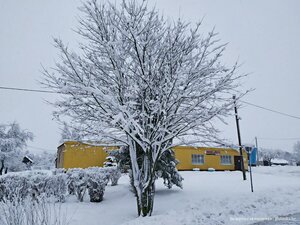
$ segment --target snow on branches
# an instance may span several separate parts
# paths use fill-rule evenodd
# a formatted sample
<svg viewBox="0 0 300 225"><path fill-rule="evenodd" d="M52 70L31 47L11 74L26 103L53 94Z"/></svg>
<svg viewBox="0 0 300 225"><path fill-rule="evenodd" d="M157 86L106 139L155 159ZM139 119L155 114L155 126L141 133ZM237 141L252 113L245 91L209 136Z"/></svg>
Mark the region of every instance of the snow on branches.
<svg viewBox="0 0 300 225"><path fill-rule="evenodd" d="M232 94L241 95L237 90L241 76L236 74L236 64L231 69L221 63L221 57L225 49L225 45L219 43L214 30L205 37L200 32L200 22L193 27L180 19L173 22L168 21L155 9L148 9L145 2L139 3L135 1L123 1L120 8L110 3L102 4L93 0L84 4L81 9L84 15L79 22L80 26L77 32L85 41L80 43L81 51L77 53L70 51L61 40L55 39L56 46L61 52L61 60L56 66L54 73L44 70L45 78L43 83L48 87L63 94L61 101L56 102L57 110L56 115L68 115L74 124L81 128L83 133L87 133L99 139L108 140L116 140L123 143L129 147L134 188L138 199L138 215L151 215L153 207L155 172L158 161L164 152L172 148L174 139L178 139L191 135L201 140L212 140L216 134L216 130L212 124L212 119L220 119L227 115L232 106Z"/></svg>
<svg viewBox="0 0 300 225"><path fill-rule="evenodd" d="M33 135L32 133L25 130L21 130L21 129L18 123L14 122L10 124L0 124L0 175L1 175L6 172L7 172L8 169L12 171L16 171L20 170L20 167L22 167L22 160L23 154L22 156L21 152L27 145L27 141L32 140L33 140Z"/></svg>

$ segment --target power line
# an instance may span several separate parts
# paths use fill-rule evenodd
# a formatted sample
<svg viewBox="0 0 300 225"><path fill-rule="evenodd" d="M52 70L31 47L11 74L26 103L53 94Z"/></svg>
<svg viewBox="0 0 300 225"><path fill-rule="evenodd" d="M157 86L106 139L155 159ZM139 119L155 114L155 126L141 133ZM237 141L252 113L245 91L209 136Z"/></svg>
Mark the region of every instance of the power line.
<svg viewBox="0 0 300 225"><path fill-rule="evenodd" d="M0 86L0 89L8 90L21 91L32 92L47 93L59 93L57 92L44 90L32 89L22 88L8 87Z"/></svg>
<svg viewBox="0 0 300 225"><path fill-rule="evenodd" d="M268 140L283 141L296 140L300 140L300 136L299 138L264 138L256 137L260 140Z"/></svg>
<svg viewBox="0 0 300 225"><path fill-rule="evenodd" d="M49 151L53 151L53 148L52 150L38 147L33 146L29 145L27 145L28 147L39 150Z"/></svg>
<svg viewBox="0 0 300 225"><path fill-rule="evenodd" d="M44 90L35 89L21 88L10 87L0 86L0 89L6 90L21 91L31 92L44 93L55 93L59 94L59 92ZM245 101L240 100L240 102L242 102L249 105L262 109L268 111L282 115L286 116L291 118L298 119L300 120L300 117L292 115L278 111L261 106Z"/></svg>
<svg viewBox="0 0 300 225"><path fill-rule="evenodd" d="M241 100L241 102L242 102L249 105L262 109L275 113L286 116L291 118L298 119L300 120L300 117L296 116L281 112L271 109L261 106L251 103L244 101Z"/></svg>

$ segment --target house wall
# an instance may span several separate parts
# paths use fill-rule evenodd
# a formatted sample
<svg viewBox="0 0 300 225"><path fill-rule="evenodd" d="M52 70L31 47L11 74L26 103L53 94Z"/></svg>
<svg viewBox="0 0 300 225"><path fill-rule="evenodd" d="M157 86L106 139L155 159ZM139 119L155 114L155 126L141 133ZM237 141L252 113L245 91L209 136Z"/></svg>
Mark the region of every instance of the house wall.
<svg viewBox="0 0 300 225"><path fill-rule="evenodd" d="M232 149L224 148L196 147L198 148L187 146L178 146L174 148L174 150L176 159L179 160L179 164L177 165L177 169L180 170L191 170L195 168L199 168L201 170L206 170L209 168L213 168L217 170L235 170L234 160L234 156L239 156L239 151ZM192 154L196 154L203 155L204 157L204 163L200 165L194 164L192 164ZM222 165L221 162L221 155L227 155L231 156L231 164L229 165ZM247 155L246 151L243 151L244 162L244 166L246 170L248 168L247 163L248 165ZM211 155L212 151L218 153L215 155ZM210 154L206 152L209 150Z"/></svg>
<svg viewBox="0 0 300 225"><path fill-rule="evenodd" d="M65 145L63 144L59 146L57 152L56 167L57 168L64 168L64 153Z"/></svg>
<svg viewBox="0 0 300 225"><path fill-rule="evenodd" d="M221 148L210 148L198 147L198 148L187 146L178 146L173 148L174 150L176 159L180 161L176 168L179 170L191 170L195 168L199 168L201 170L206 170L209 168L213 168L217 170L235 170L234 160L234 156L238 156L239 152L233 149ZM105 150L112 150L120 148L116 146L115 147L95 146L83 143L73 141L69 141L58 147L57 167L66 169L71 168L85 168L97 166L99 167L103 167L103 163L107 160L105 158L108 156ZM192 164L192 154L199 154L204 156L204 164L200 165L196 165ZM232 156L230 165L221 165L221 155L228 155ZM244 163L246 169L248 162L246 153L244 150ZM208 151L217 153L217 155L209 155Z"/></svg>
<svg viewBox="0 0 300 225"><path fill-rule="evenodd" d="M88 144L77 142L73 142L69 141L64 143L64 148L62 156L63 160L63 167L61 167L66 169L71 168L85 168L97 166L99 167L103 167L103 163L106 161L106 157L108 156L105 150L110 150L117 149L117 147L94 146Z"/></svg>

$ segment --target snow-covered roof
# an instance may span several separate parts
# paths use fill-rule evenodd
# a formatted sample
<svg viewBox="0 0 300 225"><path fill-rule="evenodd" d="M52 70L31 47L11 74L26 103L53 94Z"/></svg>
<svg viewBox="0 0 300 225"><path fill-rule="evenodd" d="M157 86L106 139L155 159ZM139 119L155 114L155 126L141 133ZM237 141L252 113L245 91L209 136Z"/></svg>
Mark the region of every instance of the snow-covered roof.
<svg viewBox="0 0 300 225"><path fill-rule="evenodd" d="M284 164L288 164L288 161L284 159L281 159L275 158L270 161L273 163Z"/></svg>
<svg viewBox="0 0 300 225"><path fill-rule="evenodd" d="M32 160L29 156L25 155L22 162L26 163L29 162L33 163L34 162L33 159ZM27 161L24 161L25 158Z"/></svg>
<svg viewBox="0 0 300 225"><path fill-rule="evenodd" d="M27 159L31 161L31 162L35 161L27 155L24 157L29 158Z"/></svg>
<svg viewBox="0 0 300 225"><path fill-rule="evenodd" d="M95 146L111 147L120 146L126 146L122 143L106 143L95 141L81 141L81 143Z"/></svg>
<svg viewBox="0 0 300 225"><path fill-rule="evenodd" d="M67 141L62 144L67 143L72 143L72 142L76 143L80 143L90 145L96 146L109 147L124 146L126 146L122 143L106 143L99 141L92 141L86 140L76 141L72 140L74 141Z"/></svg>

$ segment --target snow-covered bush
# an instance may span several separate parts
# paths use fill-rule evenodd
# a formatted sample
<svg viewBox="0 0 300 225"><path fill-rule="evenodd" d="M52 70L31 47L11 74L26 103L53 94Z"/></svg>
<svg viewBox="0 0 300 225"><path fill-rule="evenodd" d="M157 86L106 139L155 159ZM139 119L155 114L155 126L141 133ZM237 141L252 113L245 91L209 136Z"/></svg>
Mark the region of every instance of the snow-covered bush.
<svg viewBox="0 0 300 225"><path fill-rule="evenodd" d="M125 146L121 146L118 150L114 150L108 151L106 152L110 155L108 156L114 157L114 158L116 162L118 167L122 173L128 173L128 170L130 170L130 160L129 149Z"/></svg>
<svg viewBox="0 0 300 225"><path fill-rule="evenodd" d="M71 195L72 194L74 193L79 201L82 202L87 188L87 176L85 170L78 168L74 168L76 169L69 169L67 173L68 174L67 179L68 179L67 183L68 187L68 191Z"/></svg>
<svg viewBox="0 0 300 225"><path fill-rule="evenodd" d="M118 181L121 176L121 172L119 168L115 166L110 166L112 167L103 167L105 168L97 167L91 167L86 169L87 173L96 173L103 174L105 175L105 179L107 179L107 183L109 181L111 181L111 185L113 186L117 185Z"/></svg>
<svg viewBox="0 0 300 225"><path fill-rule="evenodd" d="M37 200L38 197L46 193L46 185L47 175L43 174L34 174L36 175L32 175L30 179L31 181L31 194L33 199Z"/></svg>
<svg viewBox="0 0 300 225"><path fill-rule="evenodd" d="M6 200L13 201L17 200L19 201L26 198L31 192L31 187L29 179L25 177L16 175L15 174L13 175L7 175L0 178L0 191L1 189L0 200L2 201Z"/></svg>
<svg viewBox="0 0 300 225"><path fill-rule="evenodd" d="M62 211L61 204L48 202L45 198L39 196L38 201L33 201L28 197L21 201L14 199L9 201L5 199L4 201L0 202L0 224L3 225L65 225L69 224L66 213Z"/></svg>
<svg viewBox="0 0 300 225"><path fill-rule="evenodd" d="M58 174L56 175L48 176L46 179L45 189L45 193L47 197L54 197L55 199L56 200L60 202L64 202L67 190L67 183L66 178L68 177L64 174Z"/></svg>
<svg viewBox="0 0 300 225"><path fill-rule="evenodd" d="M106 170L106 171L109 176L109 180L111 181L111 185L114 186L118 184L118 181L121 176L121 174L120 170L116 167L109 167L104 169Z"/></svg>
<svg viewBox="0 0 300 225"><path fill-rule="evenodd" d="M111 185L116 185L121 175L120 171L115 167L106 168L92 167L91 168L83 169L76 168L74 169L70 169L66 172L60 169L54 171L50 174L45 172L37 171L31 171L5 175L0 177L0 201L8 200L11 201L18 199L22 201L27 198L37 201L42 197L57 202L64 202L66 197L67 193L76 195L77 199L82 202L86 192L88 190L91 202L98 202L102 201L105 188L110 179L111 181Z"/></svg>
<svg viewBox="0 0 300 225"><path fill-rule="evenodd" d="M30 172L19 176L26 176L30 184L30 193L33 199L35 199L42 196L48 198L54 198L56 201L63 202L65 201L66 192L67 188L66 179L67 178L66 174L62 173L53 173L53 175L48 174L48 173L37 171L30 171Z"/></svg>
<svg viewBox="0 0 300 225"><path fill-rule="evenodd" d="M66 174L67 176L67 181L66 185L67 185L68 194L73 195L75 195L74 178L72 177L71 179L72 173L69 171L68 170Z"/></svg>
<svg viewBox="0 0 300 225"><path fill-rule="evenodd" d="M67 172L66 169L62 168L57 168L53 170L52 171L53 176L54 175L61 174L65 174Z"/></svg>
<svg viewBox="0 0 300 225"><path fill-rule="evenodd" d="M88 192L90 197L90 201L93 202L102 202L105 189L105 188L108 182L107 176L105 173L101 173L97 172L93 171L95 172L90 172L87 174L88 178Z"/></svg>
<svg viewBox="0 0 300 225"><path fill-rule="evenodd" d="M182 176L179 173L176 167L176 166L179 162L175 157L174 151L172 149L165 151L162 155L160 159L157 163L156 177L158 178L162 178L164 181L164 185L170 189L174 185L179 186L177 187L183 188L182 181L184 180Z"/></svg>
<svg viewBox="0 0 300 225"><path fill-rule="evenodd" d="M69 194L73 194L76 195L79 201L83 201L86 190L88 190L91 202L98 202L102 201L105 189L105 187L111 178L112 184L116 185L119 178L119 174L116 168L111 168L89 167L91 168L83 169L76 168L74 169L69 169L67 172L67 185Z"/></svg>
<svg viewBox="0 0 300 225"><path fill-rule="evenodd" d="M53 198L57 201L63 202L65 200L66 190L66 175L64 174L50 175L46 173L40 172L31 171L27 173L20 173L10 174L0 177L0 201L5 199L11 201L18 199L21 201L27 197L33 199L31 200L36 200L41 197Z"/></svg>
<svg viewBox="0 0 300 225"><path fill-rule="evenodd" d="M106 168L98 167L90 167L83 170L87 171L85 172L88 173L97 173L95 172L100 173L107 173L105 172Z"/></svg>
<svg viewBox="0 0 300 225"><path fill-rule="evenodd" d="M104 167L116 167L117 165L115 157L111 156L107 156L109 157L106 157L106 161L104 163Z"/></svg>

